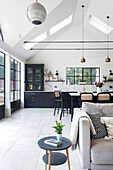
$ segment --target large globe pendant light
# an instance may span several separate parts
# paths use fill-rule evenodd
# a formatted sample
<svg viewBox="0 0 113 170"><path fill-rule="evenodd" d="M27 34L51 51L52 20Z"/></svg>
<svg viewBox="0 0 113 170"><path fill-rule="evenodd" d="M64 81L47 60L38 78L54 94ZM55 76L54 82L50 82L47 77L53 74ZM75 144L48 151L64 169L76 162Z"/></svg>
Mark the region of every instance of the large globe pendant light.
<svg viewBox="0 0 113 170"><path fill-rule="evenodd" d="M33 3L28 7L27 12L27 16L30 22L35 25L39 25L43 23L45 21L47 14L45 7L41 4L36 1L37 2Z"/></svg>

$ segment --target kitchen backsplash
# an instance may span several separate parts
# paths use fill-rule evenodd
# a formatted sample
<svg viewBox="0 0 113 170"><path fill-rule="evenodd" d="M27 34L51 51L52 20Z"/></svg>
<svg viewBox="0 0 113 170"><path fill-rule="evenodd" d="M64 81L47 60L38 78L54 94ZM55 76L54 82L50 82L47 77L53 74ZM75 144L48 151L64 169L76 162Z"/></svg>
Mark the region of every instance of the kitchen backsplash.
<svg viewBox="0 0 113 170"><path fill-rule="evenodd" d="M56 90L67 91L75 91L80 92L84 91L84 89L85 87L85 91L89 92L96 91L97 91L97 89L95 85L66 85L65 82L45 82L44 89L46 91L52 91ZM102 88L103 91L109 90L109 86L113 86L113 83L109 82L107 84L106 82Z"/></svg>

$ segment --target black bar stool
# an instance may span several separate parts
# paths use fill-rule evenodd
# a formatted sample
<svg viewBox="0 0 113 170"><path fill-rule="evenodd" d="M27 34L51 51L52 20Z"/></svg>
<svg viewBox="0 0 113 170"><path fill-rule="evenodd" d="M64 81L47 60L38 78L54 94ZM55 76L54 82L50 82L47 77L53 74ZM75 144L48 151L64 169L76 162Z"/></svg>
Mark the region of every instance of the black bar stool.
<svg viewBox="0 0 113 170"><path fill-rule="evenodd" d="M56 112L56 109L57 111L58 109L57 114L59 114L59 110L61 107L60 120L62 119L62 114L64 117L64 108L66 104L67 100L66 102L64 98L63 100L63 96L61 91L54 91L55 107L54 110L54 116ZM66 109L67 111L67 115L68 113L68 107ZM65 105L64 106L64 104L65 104Z"/></svg>

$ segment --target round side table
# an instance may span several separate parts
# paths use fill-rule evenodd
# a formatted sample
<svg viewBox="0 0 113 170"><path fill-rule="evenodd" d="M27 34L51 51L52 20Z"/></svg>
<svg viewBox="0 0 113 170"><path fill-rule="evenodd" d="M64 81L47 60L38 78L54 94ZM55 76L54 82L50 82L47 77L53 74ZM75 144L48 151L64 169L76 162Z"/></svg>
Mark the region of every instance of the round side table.
<svg viewBox="0 0 113 170"><path fill-rule="evenodd" d="M46 150L46 154L43 156L43 160L45 164L45 170L47 170L47 164L49 165L49 169L48 170L52 169L51 168L51 165L55 165L54 166L63 164L64 163L67 161L68 161L68 169L70 170L70 166L69 155L68 149L71 145L71 141L67 138L63 137L62 140L62 144L59 146L58 147L47 144L44 143L45 140L52 138L52 139L56 139L56 136L48 136L50 137L45 137L39 140L38 143L39 147L42 149ZM66 155L60 152L56 152L56 151L60 151L62 150L66 150ZM49 154L48 152L49 150Z"/></svg>

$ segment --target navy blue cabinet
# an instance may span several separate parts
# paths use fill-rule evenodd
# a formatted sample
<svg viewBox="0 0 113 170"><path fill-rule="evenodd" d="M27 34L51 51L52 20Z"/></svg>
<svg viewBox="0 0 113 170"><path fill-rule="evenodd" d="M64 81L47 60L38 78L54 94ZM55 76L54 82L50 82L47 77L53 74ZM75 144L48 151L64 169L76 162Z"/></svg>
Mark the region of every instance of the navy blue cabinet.
<svg viewBox="0 0 113 170"><path fill-rule="evenodd" d="M54 94L53 92L25 92L24 97L25 103L24 101L25 105L25 108L53 108L55 107ZM63 92L63 95L64 99L68 101L68 104L64 107L70 107L70 97L68 92Z"/></svg>
<svg viewBox="0 0 113 170"><path fill-rule="evenodd" d="M25 67L25 87L26 91L43 91L44 89L44 64L26 64Z"/></svg>

